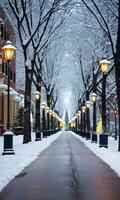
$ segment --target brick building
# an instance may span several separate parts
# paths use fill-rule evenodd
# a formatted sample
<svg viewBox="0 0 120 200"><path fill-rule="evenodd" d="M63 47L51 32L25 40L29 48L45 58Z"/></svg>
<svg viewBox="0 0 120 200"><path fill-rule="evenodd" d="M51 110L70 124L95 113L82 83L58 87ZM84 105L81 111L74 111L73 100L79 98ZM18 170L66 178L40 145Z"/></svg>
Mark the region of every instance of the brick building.
<svg viewBox="0 0 120 200"><path fill-rule="evenodd" d="M4 10L1 7L0 9L0 79L4 80L3 81L3 83L7 84L7 77L8 73L6 60L5 62L2 58L1 50L7 40L9 40L15 44L15 33L12 26L10 22L5 14ZM15 59L13 59L11 63L11 72L10 76L11 74L10 81L10 86L15 89L16 74L16 70Z"/></svg>
<svg viewBox="0 0 120 200"><path fill-rule="evenodd" d="M8 69L7 62L3 59L2 58L2 48L8 39L9 40L14 44L15 44L15 33L11 23L2 7L0 7L0 135L2 135L6 128L7 116L7 91L8 73ZM18 97L18 93L15 91L16 83L16 65L15 56L14 58L11 62L10 83L10 122L12 127L13 119L18 109L19 105Z"/></svg>

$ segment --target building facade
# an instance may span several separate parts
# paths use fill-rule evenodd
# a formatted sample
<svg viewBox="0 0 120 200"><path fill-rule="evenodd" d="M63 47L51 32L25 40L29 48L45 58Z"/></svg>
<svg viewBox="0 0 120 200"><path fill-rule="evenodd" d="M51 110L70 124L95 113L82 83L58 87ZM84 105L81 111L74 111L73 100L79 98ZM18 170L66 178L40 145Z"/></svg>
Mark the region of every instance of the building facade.
<svg viewBox="0 0 120 200"><path fill-rule="evenodd" d="M7 118L7 91L8 73L8 67L7 63L2 57L2 48L5 44L7 40L10 40L14 45L15 43L15 33L11 23L10 22L10 21L1 6L0 9L0 134L1 136L4 132L6 128ZM14 55L14 59L13 59L10 64L11 69L10 76L10 122L12 127L14 117L18 109L20 99L18 98L18 94L15 90L16 86L16 60Z"/></svg>

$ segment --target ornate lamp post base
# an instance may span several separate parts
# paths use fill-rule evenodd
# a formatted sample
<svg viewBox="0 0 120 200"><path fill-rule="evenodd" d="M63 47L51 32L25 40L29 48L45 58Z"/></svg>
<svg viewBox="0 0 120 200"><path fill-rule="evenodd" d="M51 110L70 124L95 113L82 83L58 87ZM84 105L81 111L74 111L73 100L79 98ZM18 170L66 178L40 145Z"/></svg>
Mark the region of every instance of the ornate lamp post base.
<svg viewBox="0 0 120 200"><path fill-rule="evenodd" d="M99 147L103 147L108 148L108 134L104 133L103 133L99 135Z"/></svg>
<svg viewBox="0 0 120 200"><path fill-rule="evenodd" d="M4 133L3 137L4 135L4 147L2 155L14 155L15 153L13 149L13 132L9 130L8 130Z"/></svg>
<svg viewBox="0 0 120 200"><path fill-rule="evenodd" d="M86 132L86 140L90 140L91 136L91 133L90 132Z"/></svg>
<svg viewBox="0 0 120 200"><path fill-rule="evenodd" d="M91 135L91 143L97 143L98 142L97 139L97 134L93 132Z"/></svg>
<svg viewBox="0 0 120 200"><path fill-rule="evenodd" d="M36 136L35 141L39 141L42 140L41 137L41 132L42 131L38 130L35 132Z"/></svg>

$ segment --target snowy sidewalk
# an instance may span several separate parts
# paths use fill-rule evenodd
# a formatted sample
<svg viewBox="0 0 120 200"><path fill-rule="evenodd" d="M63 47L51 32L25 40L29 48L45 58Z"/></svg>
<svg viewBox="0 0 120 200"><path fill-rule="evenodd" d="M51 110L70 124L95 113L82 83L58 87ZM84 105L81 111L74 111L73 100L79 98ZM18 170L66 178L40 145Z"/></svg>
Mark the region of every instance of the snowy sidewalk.
<svg viewBox="0 0 120 200"><path fill-rule="evenodd" d="M53 142L50 146L41 153L36 160L29 165L13 180L8 185L0 194L0 199L3 200L89 200L87 199L96 200L120 200L120 179L113 170L94 154L79 140L75 137L69 132L63 132L58 139Z"/></svg>
<svg viewBox="0 0 120 200"><path fill-rule="evenodd" d="M118 141L115 141L115 139L111 137L108 138L108 148L99 148L99 143L95 144L97 143L91 143L91 141L89 140L85 140L87 139L83 138L80 136L71 131L71 135L72 134L86 145L92 152L107 164L116 172L119 177L120 177L120 152L118 152Z"/></svg>
<svg viewBox="0 0 120 200"><path fill-rule="evenodd" d="M22 144L23 138L23 136L14 136L13 141L14 141L13 143L14 147L13 148L15 152L15 155L8 155L2 156L3 146L3 138L1 135L0 140L0 191L18 174L28 165L34 160L37 158L40 153L41 152L50 145L53 141L57 139L61 133L62 132L58 132L57 134L50 136L46 138L42 139L42 141L35 141L35 134L32 134L32 142L26 144Z"/></svg>

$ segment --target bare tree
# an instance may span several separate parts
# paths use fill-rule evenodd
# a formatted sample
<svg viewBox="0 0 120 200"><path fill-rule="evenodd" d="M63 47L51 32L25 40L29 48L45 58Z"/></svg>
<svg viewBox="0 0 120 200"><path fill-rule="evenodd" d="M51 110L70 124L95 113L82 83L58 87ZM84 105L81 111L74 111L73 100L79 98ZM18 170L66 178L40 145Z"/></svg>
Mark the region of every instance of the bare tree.
<svg viewBox="0 0 120 200"><path fill-rule="evenodd" d="M36 60L39 55L39 58L42 54L42 51L45 45L48 41L48 39L55 30L51 30L53 31L49 33L50 21L55 12L56 12L63 9L67 9L67 6L70 2L70 0L65 0L59 1L53 0L55 1L51 1L41 0L43 1L38 0L34 1L30 0L22 0L18 2L17 0L8 0L9 5L15 17L19 36L23 52L25 68L25 101L24 118L25 122L24 127L24 138L23 143L27 143L27 142L31 141L31 129L30 116L31 94L31 87L35 70L35 66L39 65L38 64ZM37 67L37 73L40 73L40 69Z"/></svg>
<svg viewBox="0 0 120 200"><path fill-rule="evenodd" d="M98 4L93 0L90 1L90 4L87 2L83 0L82 1L84 4L96 19L98 23L106 35L111 45L112 54L114 63L115 73L116 79L117 97L118 103L119 121L119 140L118 151L120 151L120 100L119 102L120 96L120 67L119 69L120 63L120 0L116 1L111 1L108 5L106 1L103 2L114 16L115 18L116 16L116 24L115 22L116 27L114 29L114 34L116 34L116 39L117 37L116 44L114 39L115 38L113 38L111 25L109 19L108 21L106 17L104 14L102 8L101 10L99 4L100 2L98 0ZM91 6L91 2L93 6L92 8ZM112 10L111 8L110 4L112 5ZM118 12L119 13L114 12L114 10ZM94 7L94 11L93 9Z"/></svg>

